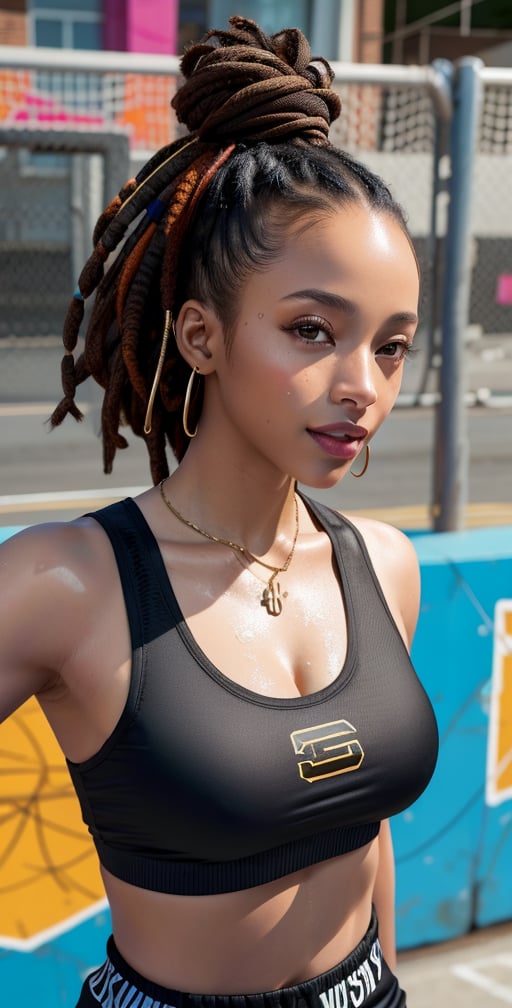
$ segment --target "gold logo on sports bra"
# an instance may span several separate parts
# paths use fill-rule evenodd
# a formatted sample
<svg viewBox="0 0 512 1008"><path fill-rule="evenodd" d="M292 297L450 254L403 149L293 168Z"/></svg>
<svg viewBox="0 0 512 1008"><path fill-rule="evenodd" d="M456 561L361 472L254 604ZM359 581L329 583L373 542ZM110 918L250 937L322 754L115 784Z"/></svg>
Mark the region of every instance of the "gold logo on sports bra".
<svg viewBox="0 0 512 1008"><path fill-rule="evenodd" d="M299 774L302 779L311 783L327 778L357 770L363 762L364 752L360 743L356 737L356 729L346 719L293 731L290 736L294 751L298 756L306 757L298 763Z"/></svg>

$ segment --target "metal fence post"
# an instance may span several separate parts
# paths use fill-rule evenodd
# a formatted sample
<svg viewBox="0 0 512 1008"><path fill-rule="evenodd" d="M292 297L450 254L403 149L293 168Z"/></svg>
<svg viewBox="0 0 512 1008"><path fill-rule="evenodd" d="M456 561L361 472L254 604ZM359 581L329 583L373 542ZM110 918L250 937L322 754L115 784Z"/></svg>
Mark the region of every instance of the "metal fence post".
<svg viewBox="0 0 512 1008"><path fill-rule="evenodd" d="M440 375L440 400L436 413L433 510L433 523L435 531L454 531L463 527L468 491L468 469L469 459L466 417L464 374L465 335L468 322L471 273L471 198L482 91L480 72L482 61L468 56L455 67L453 117L450 136L451 172L449 189L450 195L445 252L445 263L441 321L442 337L442 365Z"/></svg>
<svg viewBox="0 0 512 1008"><path fill-rule="evenodd" d="M414 405L419 405L423 395L426 391L429 375L433 366L434 353L439 349L436 345L436 329L439 312L440 292L442 288L441 269L439 254L439 197L446 187L445 181L441 177L441 162L449 150L449 128L452 116L453 64L446 59L437 59L432 64L432 70L436 73L439 85L446 94L446 102L442 113L437 107L434 126L434 143L432 165L432 195L430 213L430 230L427 243L425 273L429 294L426 321L427 340L424 352L424 359L421 380L418 386Z"/></svg>

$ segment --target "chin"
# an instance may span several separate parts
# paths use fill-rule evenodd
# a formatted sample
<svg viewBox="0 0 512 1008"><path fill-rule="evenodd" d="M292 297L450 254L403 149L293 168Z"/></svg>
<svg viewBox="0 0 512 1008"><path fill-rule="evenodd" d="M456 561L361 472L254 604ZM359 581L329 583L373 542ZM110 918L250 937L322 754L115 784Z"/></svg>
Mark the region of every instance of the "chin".
<svg viewBox="0 0 512 1008"><path fill-rule="evenodd" d="M319 490L327 490L332 488L339 484L349 470L348 466L340 470L341 469L332 470L322 474L318 474L314 477L310 474L306 477L297 476L296 479L303 487Z"/></svg>

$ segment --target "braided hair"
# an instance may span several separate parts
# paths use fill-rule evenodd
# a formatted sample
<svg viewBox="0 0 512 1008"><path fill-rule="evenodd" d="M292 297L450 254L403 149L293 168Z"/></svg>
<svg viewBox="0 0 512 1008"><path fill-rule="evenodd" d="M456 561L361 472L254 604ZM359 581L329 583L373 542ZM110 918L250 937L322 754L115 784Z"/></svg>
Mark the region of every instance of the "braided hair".
<svg viewBox="0 0 512 1008"><path fill-rule="evenodd" d="M190 368L178 352L172 326L166 325L165 361L159 361L165 319L176 318L182 304L190 297L211 305L222 321L227 340L236 318L237 294L252 270L265 268L276 259L282 246L283 226L299 220L306 213L330 211L341 203L358 201L393 215L407 234L404 216L383 182L362 165L329 143L329 125L340 113L342 103L331 86L334 74L324 58L312 59L308 41L298 29L288 29L268 37L253 21L237 16L230 18L230 31L208 31L204 41L191 47L180 61L184 82L171 101L178 119L189 132L155 154L134 179L129 180L99 218L93 234L94 249L83 269L63 327L64 354L61 370L64 395L50 419L54 428L69 414L83 418L75 402L76 387L91 375L104 390L101 421L104 471L111 473L116 450L128 446L119 426L125 424L146 441L154 484L169 474L165 445L169 444L179 461L189 445L180 421ZM84 314L84 300L96 292L83 352L75 362L73 354ZM159 378L150 425L145 425L147 403L156 373ZM193 426L201 407L200 393L189 410Z"/></svg>

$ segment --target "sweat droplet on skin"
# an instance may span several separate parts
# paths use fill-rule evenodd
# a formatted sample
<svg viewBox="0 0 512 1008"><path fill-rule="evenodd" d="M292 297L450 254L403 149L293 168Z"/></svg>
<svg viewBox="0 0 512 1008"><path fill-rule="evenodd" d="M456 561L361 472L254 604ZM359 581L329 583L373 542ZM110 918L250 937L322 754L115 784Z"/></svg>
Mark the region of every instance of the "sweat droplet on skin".
<svg viewBox="0 0 512 1008"><path fill-rule="evenodd" d="M239 629L235 631L235 636L237 640L241 643L248 643L252 642L255 638L255 634L253 629L249 629L241 630Z"/></svg>
<svg viewBox="0 0 512 1008"><path fill-rule="evenodd" d="M50 573L74 592L85 592L85 586L75 574L74 572L63 566L55 567L51 569Z"/></svg>

